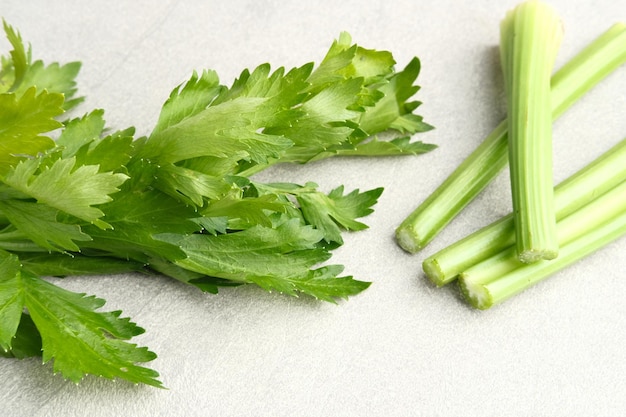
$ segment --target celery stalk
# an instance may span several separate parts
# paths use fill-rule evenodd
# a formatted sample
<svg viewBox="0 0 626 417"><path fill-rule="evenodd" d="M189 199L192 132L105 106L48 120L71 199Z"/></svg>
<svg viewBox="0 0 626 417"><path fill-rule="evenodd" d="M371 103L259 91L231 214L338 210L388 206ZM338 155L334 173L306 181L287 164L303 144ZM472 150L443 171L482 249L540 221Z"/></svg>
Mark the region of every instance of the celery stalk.
<svg viewBox="0 0 626 417"><path fill-rule="evenodd" d="M552 150L552 126L550 96L550 78L562 38L562 23L552 7L538 0L530 0L520 4L508 13L501 23L501 61L508 101L508 142L510 173L517 251L521 262L531 263L543 259L555 259L558 255L558 243L556 233L556 218L554 212Z"/></svg>
<svg viewBox="0 0 626 417"><path fill-rule="evenodd" d="M620 237L626 233L626 181L587 205L558 222L558 238L561 248L559 257L551 261L543 260L530 264L520 262L513 246L468 269L460 275L459 280L462 294L471 305L480 309L486 309L515 295Z"/></svg>
<svg viewBox="0 0 626 417"><path fill-rule="evenodd" d="M510 246L515 243L513 216L511 214L475 232L432 255L423 261L422 267L428 278L439 287L454 281L461 272ZM564 218L626 180L626 138L625 138L591 163L555 187L555 213L558 221Z"/></svg>
<svg viewBox="0 0 626 417"><path fill-rule="evenodd" d="M396 241L406 252L414 253L422 249L477 195L502 171L508 162L507 151L508 134L506 119L496 127L474 151L459 165L443 183L414 210L396 229ZM613 71L626 62L626 24L618 23L612 26L554 74L551 80L551 103L553 120L558 117L582 96Z"/></svg>

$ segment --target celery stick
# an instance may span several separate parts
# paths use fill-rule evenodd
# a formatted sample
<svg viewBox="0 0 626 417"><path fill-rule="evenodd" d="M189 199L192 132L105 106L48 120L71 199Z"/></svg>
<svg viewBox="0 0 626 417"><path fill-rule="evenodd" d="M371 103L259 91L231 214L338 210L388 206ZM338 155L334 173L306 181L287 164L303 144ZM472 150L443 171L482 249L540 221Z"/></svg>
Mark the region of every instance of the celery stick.
<svg viewBox="0 0 626 417"><path fill-rule="evenodd" d="M520 4L508 13L501 23L501 60L508 101L508 140L510 175L517 250L521 262L531 263L543 259L555 259L558 255L558 246L553 196L552 137L552 126L550 96L550 78L562 38L562 24L553 7L536 0L531 0Z"/></svg>
<svg viewBox="0 0 626 417"><path fill-rule="evenodd" d="M414 253L422 249L479 193L500 173L507 163L507 124L506 120L497 126L473 152L461 163L441 185L400 224L396 230L396 241L406 252ZM552 76L551 84L551 102L553 119L558 117L583 95L609 74L626 62L626 25L618 22L596 39Z"/></svg>
<svg viewBox="0 0 626 417"><path fill-rule="evenodd" d="M461 273L459 280L462 294L471 305L480 309L486 309L507 299L598 249L626 233L626 181L622 183L587 205L558 222L558 239L561 246L561 252L558 258L549 261L543 260L530 264L519 262L514 246L510 247Z"/></svg>
<svg viewBox="0 0 626 417"><path fill-rule="evenodd" d="M413 212L404 220L396 230L396 239L399 246L410 253L415 253L424 248L488 183L494 179L497 175L507 164L507 125L505 120L485 139L473 153L469 155L445 181Z"/></svg>
<svg viewBox="0 0 626 417"><path fill-rule="evenodd" d="M428 278L438 286L442 286L455 280L458 275L466 269L514 244L515 243L513 216L510 214L449 246L432 255L423 261L422 267ZM562 219L611 189L620 183L626 181L626 138L625 138L591 163L555 187L555 212L557 220Z"/></svg>

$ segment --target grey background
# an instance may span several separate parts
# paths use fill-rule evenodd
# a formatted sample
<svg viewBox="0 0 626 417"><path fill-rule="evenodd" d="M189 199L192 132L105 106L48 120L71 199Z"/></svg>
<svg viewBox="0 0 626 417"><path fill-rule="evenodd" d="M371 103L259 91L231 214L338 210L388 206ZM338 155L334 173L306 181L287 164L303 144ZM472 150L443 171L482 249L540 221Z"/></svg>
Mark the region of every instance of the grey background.
<svg viewBox="0 0 626 417"><path fill-rule="evenodd" d="M400 68L416 55L423 61L418 98L424 102L419 112L437 129L420 138L440 145L434 152L418 157L371 159L335 159L300 167L277 167L258 176L259 180L316 181L324 191L344 183L347 189L386 187L374 214L365 219L371 229L346 236L346 244L333 256L333 262L345 264L347 273L374 282L368 291L338 306L266 293L253 287L222 290L219 295L208 295L168 279L139 276L75 277L60 282L64 287L106 298L106 310L120 309L148 331L135 340L160 355L150 365L160 372L167 391L88 377L78 386L51 374L51 367L36 360L0 360L0 416L504 416L619 416L626 410L625 356L626 288L623 239L494 309L482 313L467 307L453 286L436 290L420 272L424 257L509 212L508 173L504 172L424 252L410 256L394 245L393 229L455 168L504 116L504 96L497 51L500 18L518 1L268 1L43 1L1 0L0 14L32 44L35 57L50 62L83 61L78 88L88 98L76 114L101 107L111 128L137 127L139 135L148 133L172 87L186 80L194 69L213 68L228 85L241 70L264 62L288 68L321 59L332 41L345 29L363 47L392 50ZM554 181L561 181L623 138L626 131L626 68L619 69L554 124ZM554 1L566 27L558 67L612 24L626 17L624 1ZM3 39L0 44L5 54L9 46Z"/></svg>

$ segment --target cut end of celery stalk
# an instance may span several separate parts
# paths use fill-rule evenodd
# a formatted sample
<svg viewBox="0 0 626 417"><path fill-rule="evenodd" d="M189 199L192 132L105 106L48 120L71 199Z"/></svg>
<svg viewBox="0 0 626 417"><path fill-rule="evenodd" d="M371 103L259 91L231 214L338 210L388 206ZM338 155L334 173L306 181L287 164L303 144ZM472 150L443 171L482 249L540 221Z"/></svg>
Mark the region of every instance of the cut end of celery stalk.
<svg viewBox="0 0 626 417"><path fill-rule="evenodd" d="M396 230L395 237L396 235L396 240L399 246L406 251L413 254L421 250L423 246L420 243L420 238L416 231L409 227L400 226Z"/></svg>
<svg viewBox="0 0 626 417"><path fill-rule="evenodd" d="M459 281L462 294L469 304L480 309L485 309L500 303L525 290L535 284L599 249L605 245L626 234L626 183L622 183L565 218L559 221L559 236L561 249L559 257L551 261L543 260L528 264L521 264L514 250L506 250L470 268L461 274Z"/></svg>
<svg viewBox="0 0 626 417"><path fill-rule="evenodd" d="M493 298L486 286L473 282L465 277L462 273L458 279L459 287L463 297L472 307L483 310L490 308L493 304Z"/></svg>
<svg viewBox="0 0 626 417"><path fill-rule="evenodd" d="M422 268L428 279L434 284L438 287L443 286L452 281L455 277L450 278L447 279L444 272L435 258L428 258L422 262Z"/></svg>
<svg viewBox="0 0 626 417"><path fill-rule="evenodd" d="M525 250L520 252L518 256L519 260L523 263L532 263L536 262L540 260L551 260L557 258L558 254L558 250L545 249L539 250L529 249L531 250Z"/></svg>

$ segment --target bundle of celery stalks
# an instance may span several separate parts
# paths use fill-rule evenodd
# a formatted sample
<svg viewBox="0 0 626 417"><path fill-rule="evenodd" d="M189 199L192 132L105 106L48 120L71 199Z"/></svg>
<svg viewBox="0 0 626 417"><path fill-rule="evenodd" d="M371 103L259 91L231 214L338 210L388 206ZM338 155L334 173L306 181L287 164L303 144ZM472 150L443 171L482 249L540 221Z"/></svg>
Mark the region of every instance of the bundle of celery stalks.
<svg viewBox="0 0 626 417"><path fill-rule="evenodd" d="M551 77L555 59L563 36L562 24L553 7L539 1L531 0L520 4L506 14L500 25L500 54L507 99L507 117L427 199L399 225L396 231L397 243L410 254L421 250L479 193L509 164L513 213L428 257L423 263L423 269L428 278L439 287L457 281L466 300L475 308L486 309L515 295L626 234L626 138L589 165L555 187L552 182L552 122L583 95L609 74L626 62L626 25L619 23L612 26Z"/></svg>

